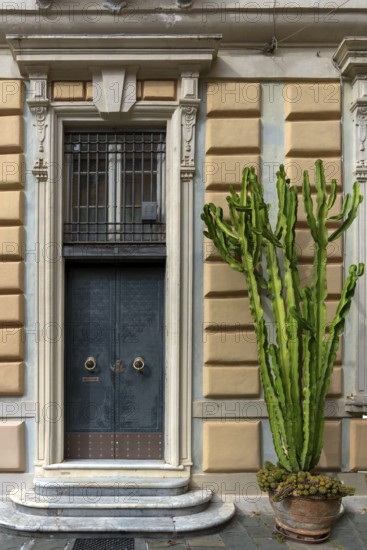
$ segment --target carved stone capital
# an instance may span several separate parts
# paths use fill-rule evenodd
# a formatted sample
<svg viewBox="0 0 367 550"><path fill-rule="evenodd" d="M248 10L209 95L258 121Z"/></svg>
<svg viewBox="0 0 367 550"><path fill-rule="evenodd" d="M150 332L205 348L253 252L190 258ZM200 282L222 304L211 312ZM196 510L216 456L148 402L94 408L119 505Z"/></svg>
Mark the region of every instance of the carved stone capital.
<svg viewBox="0 0 367 550"><path fill-rule="evenodd" d="M48 175L48 164L46 160L42 158L37 158L34 164L32 171L33 175L36 177L38 183L44 182L47 181Z"/></svg>
<svg viewBox="0 0 367 550"><path fill-rule="evenodd" d="M184 182L188 183L192 183L194 178L194 169L190 170L192 171L182 170L181 173L181 181Z"/></svg>

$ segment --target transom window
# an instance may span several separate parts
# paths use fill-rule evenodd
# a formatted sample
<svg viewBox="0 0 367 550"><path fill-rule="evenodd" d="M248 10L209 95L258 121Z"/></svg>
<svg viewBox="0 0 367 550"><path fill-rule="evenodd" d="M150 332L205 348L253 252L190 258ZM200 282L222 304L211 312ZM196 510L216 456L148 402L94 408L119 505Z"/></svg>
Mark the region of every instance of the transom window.
<svg viewBox="0 0 367 550"><path fill-rule="evenodd" d="M165 132L160 130L134 131L121 132L69 131L65 133L66 210L66 217L64 225L64 243L96 242L165 242L164 182L166 142Z"/></svg>

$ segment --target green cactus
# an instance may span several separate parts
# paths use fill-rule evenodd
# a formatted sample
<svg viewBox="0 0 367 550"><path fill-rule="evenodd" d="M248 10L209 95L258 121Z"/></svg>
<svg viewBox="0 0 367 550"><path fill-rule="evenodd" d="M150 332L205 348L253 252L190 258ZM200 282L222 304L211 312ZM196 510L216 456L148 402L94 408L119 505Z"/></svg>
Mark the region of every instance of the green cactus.
<svg viewBox="0 0 367 550"><path fill-rule="evenodd" d="M269 219L270 205L265 203L263 189L253 167L244 169L240 195L232 187L227 198L231 223L224 221L222 209L211 203L205 205L201 216L206 225L205 236L213 242L223 260L235 270L243 273L247 283L250 307L256 334L261 376L275 450L281 466L291 472L308 471L315 467L319 460L323 444L324 420L324 408L339 342L359 277L363 274L364 264L351 265L333 321L327 326L326 314L327 280L326 273L328 244L343 234L356 217L362 198L358 183L354 183L352 196L346 194L341 213L329 218L329 212L335 203L337 188L336 180L332 181L328 193L322 160L316 162L316 205L313 204L308 173L304 173L302 195L308 225L314 244L312 286L301 285L297 264L298 260L295 239L295 229L297 221L298 195L296 187L291 185L282 164L277 174L278 210L276 228L272 228ZM263 303L269 296L276 333L275 342L270 342L264 315ZM327 221L339 221L340 225L330 235L327 229ZM262 272L261 262L265 258L267 276Z"/></svg>

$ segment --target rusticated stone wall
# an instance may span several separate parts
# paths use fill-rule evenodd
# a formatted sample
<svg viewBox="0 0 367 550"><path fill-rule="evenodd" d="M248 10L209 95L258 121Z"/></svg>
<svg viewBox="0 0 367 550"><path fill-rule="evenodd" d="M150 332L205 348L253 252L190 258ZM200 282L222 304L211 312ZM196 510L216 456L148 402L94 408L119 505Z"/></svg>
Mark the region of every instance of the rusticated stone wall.
<svg viewBox="0 0 367 550"><path fill-rule="evenodd" d="M211 242L204 242L204 348L203 397L212 400L234 399L255 400L261 398L261 391L255 339L244 278L221 261ZM213 202L227 211L226 198L230 183L238 188L243 167L253 165L261 171L261 135L262 117L261 82L209 82L207 89L206 153L205 169L206 202ZM303 170L309 169L312 180L315 160L322 157L325 161L327 179L336 178L341 186L341 112L340 87L338 83L307 82L284 84L284 160L287 172L292 181L301 187ZM263 419L234 421L229 418L203 422L203 472L227 472L256 471L262 463ZM342 287L343 271L343 258L342 239L330 244L328 253L330 261L327 272L329 293L327 300L328 322L332 319ZM325 431L325 445L318 468L337 471L341 469L342 420L327 419ZM301 204L296 232L301 278L304 282L310 281L313 256L313 243L306 226L306 216ZM330 389L330 397L340 397L343 393L342 345L340 346ZM356 423L352 430L352 439L362 427ZM333 209L335 213L340 210L341 200L339 196ZM360 457L356 454L353 459L356 464ZM334 229L331 222L330 231Z"/></svg>
<svg viewBox="0 0 367 550"><path fill-rule="evenodd" d="M22 396L24 391L24 239L24 199L23 195L24 177L24 155L23 124L24 90L23 82L19 80L0 80L0 396ZM11 421L7 420L0 423L0 445L2 449L0 456L0 471L24 471L25 456L24 445L24 421Z"/></svg>

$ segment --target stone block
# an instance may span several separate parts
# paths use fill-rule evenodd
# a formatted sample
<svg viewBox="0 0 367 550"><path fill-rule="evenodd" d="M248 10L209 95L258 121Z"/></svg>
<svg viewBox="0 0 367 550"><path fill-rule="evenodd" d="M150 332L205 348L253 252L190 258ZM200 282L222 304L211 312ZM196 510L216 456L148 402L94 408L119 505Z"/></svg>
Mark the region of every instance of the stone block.
<svg viewBox="0 0 367 550"><path fill-rule="evenodd" d="M340 107L341 103L340 84L336 82L309 82L307 83L292 83L285 86L283 93L285 104L285 115L287 120L302 119L309 119L317 117L317 120L331 118L340 118Z"/></svg>
<svg viewBox="0 0 367 550"><path fill-rule="evenodd" d="M326 307L327 323L331 323L333 319L336 312L337 307L338 303L338 300L327 300L326 303Z"/></svg>
<svg viewBox="0 0 367 550"><path fill-rule="evenodd" d="M343 282L343 265L339 264L329 263L326 270L327 276L327 286L329 295L340 295L341 293ZM299 272L301 283L304 285L312 286L312 272L313 266L310 264L302 264L298 266L299 268Z"/></svg>
<svg viewBox="0 0 367 550"><path fill-rule="evenodd" d="M223 192L214 192L206 193L205 198L205 203L211 203L215 204L216 207L221 207L223 211L223 215L224 219L228 221L230 220L229 209L227 200L226 200L229 195L229 191L227 190Z"/></svg>
<svg viewBox="0 0 367 550"><path fill-rule="evenodd" d="M299 193L298 200L298 204L297 221L307 225L307 218L304 206L303 199ZM336 198L335 202L328 214L328 217L334 216L340 213L342 208L342 197L340 193ZM312 196L313 204L313 210L316 214L316 195L315 192ZM331 223L335 224L335 222L331 222ZM328 222L329 224L330 226L330 222Z"/></svg>
<svg viewBox="0 0 367 550"><path fill-rule="evenodd" d="M367 419L357 419L355 418L350 420L350 449L349 468L353 471L367 471Z"/></svg>
<svg viewBox="0 0 367 550"><path fill-rule="evenodd" d="M304 261L313 261L315 249L315 245L311 235L309 229L302 229L300 228L296 230L296 246L297 250L298 258ZM340 237L337 239L329 243L327 249L327 254L328 258L334 262L338 261L342 261L343 250L342 243L342 238ZM329 229L327 234L331 235L333 233L334 229Z"/></svg>
<svg viewBox="0 0 367 550"><path fill-rule="evenodd" d="M340 364L342 362L343 350L344 343L343 336L341 336L339 340L339 346L336 354L336 358L335 360L336 364Z"/></svg>
<svg viewBox="0 0 367 550"><path fill-rule="evenodd" d="M54 101L80 101L84 100L85 94L83 81L57 81L52 83L53 97Z"/></svg>
<svg viewBox="0 0 367 550"><path fill-rule="evenodd" d="M304 171L308 170L311 187L314 189L315 173L315 163L318 157L317 155L310 158L301 158L297 157L293 158L287 158L284 163L287 175L291 180L291 182L301 188L303 181L303 175ZM324 170L327 183L330 183L332 179L336 179L339 191L342 189L342 182L341 159L337 157L329 158L324 159Z"/></svg>
<svg viewBox="0 0 367 550"><path fill-rule="evenodd" d="M246 280L243 274L232 269L225 262L215 263L206 262L204 265L204 296L208 297L218 295L225 295L230 293L243 294L247 289Z"/></svg>
<svg viewBox="0 0 367 550"><path fill-rule="evenodd" d="M286 156L296 157L301 154L311 156L317 156L321 158L325 155L330 155L334 153L337 157L341 150L341 126L339 120L326 121L290 121L285 123L285 152Z"/></svg>
<svg viewBox="0 0 367 550"><path fill-rule="evenodd" d="M94 90L92 81L89 81L85 83L85 100L88 101L93 101Z"/></svg>
<svg viewBox="0 0 367 550"><path fill-rule="evenodd" d="M19 188L24 186L24 176L25 170L24 159L24 155L20 154L10 154L8 155L0 155L0 190L4 189Z"/></svg>
<svg viewBox="0 0 367 550"><path fill-rule="evenodd" d="M18 396L23 395L24 391L24 363L15 362L11 363L0 363L0 396Z"/></svg>
<svg viewBox="0 0 367 550"><path fill-rule="evenodd" d="M206 152L209 154L233 153L254 154L260 153L261 139L261 122L259 118L220 118L218 119L208 119L206 127Z"/></svg>
<svg viewBox="0 0 367 550"><path fill-rule="evenodd" d="M256 339L254 331L249 329L245 329L226 332L218 328L218 331L206 332L203 331L204 349L204 363L212 365L216 364L229 365L234 364L243 366L245 364L252 364L256 363L258 359Z"/></svg>
<svg viewBox="0 0 367 550"><path fill-rule="evenodd" d="M216 329L227 330L242 326L253 326L253 321L249 306L249 301L248 297L223 297L219 298L206 298L204 301L204 325L206 330L211 330Z"/></svg>
<svg viewBox="0 0 367 550"><path fill-rule="evenodd" d="M24 288L24 266L23 262L8 262L0 261L0 293L12 292L23 292Z"/></svg>
<svg viewBox="0 0 367 550"><path fill-rule="evenodd" d="M24 147L23 138L24 129L23 116L2 116L1 119L0 146L0 154L19 153L23 152Z"/></svg>
<svg viewBox="0 0 367 550"><path fill-rule="evenodd" d="M329 390L328 395L330 397L338 397L343 395L343 368L341 367L334 367L334 369L331 377Z"/></svg>
<svg viewBox="0 0 367 550"><path fill-rule="evenodd" d="M25 425L24 421L11 421L7 420L0 423L0 445L1 449L0 458L0 471L5 472L23 472L25 469Z"/></svg>
<svg viewBox="0 0 367 550"><path fill-rule="evenodd" d="M0 225L22 225L24 218L24 200L23 191L0 191Z"/></svg>
<svg viewBox="0 0 367 550"><path fill-rule="evenodd" d="M24 257L25 248L24 239L24 231L23 227L0 227L0 261L12 262L22 260Z"/></svg>
<svg viewBox="0 0 367 550"><path fill-rule="evenodd" d="M0 295L0 326L3 326L5 324L12 324L19 325L23 324L24 320L24 296L21 294L9 294L7 295Z"/></svg>
<svg viewBox="0 0 367 550"><path fill-rule="evenodd" d="M341 448L342 426L342 421L325 421L324 441L324 445L319 462L317 466L318 470L330 471L331 472L341 470Z"/></svg>
<svg viewBox="0 0 367 550"><path fill-rule="evenodd" d="M224 155L206 156L202 171L205 185L208 190L220 190L228 194L229 185L233 185L238 191L242 180L242 173L244 168L254 166L258 174L260 171L261 166L260 155L241 155Z"/></svg>
<svg viewBox="0 0 367 550"><path fill-rule="evenodd" d="M22 114L23 110L24 98L24 83L20 80L0 80L0 116L5 115L18 115Z"/></svg>
<svg viewBox="0 0 367 550"><path fill-rule="evenodd" d="M0 329L0 362L19 361L23 361L24 355L24 346L25 336L24 329L20 327L9 326L7 327L3 325Z"/></svg>
<svg viewBox="0 0 367 550"><path fill-rule="evenodd" d="M220 535L209 535L205 536L200 536L187 540L189 548L202 548L206 550L209 548L224 548L226 547Z"/></svg>
<svg viewBox="0 0 367 550"><path fill-rule="evenodd" d="M204 261L211 262L209 261L214 261L218 262L222 260L214 244L210 239L204 238L203 247L203 257Z"/></svg>
<svg viewBox="0 0 367 550"><path fill-rule="evenodd" d="M243 367L239 366L232 367L228 366L216 366L214 367L204 367L203 372L203 391L204 397L210 398L249 397L258 397L261 391L260 382L259 367L255 366L247 366Z"/></svg>
<svg viewBox="0 0 367 550"><path fill-rule="evenodd" d="M314 257L315 247L312 237L308 228L296 228L296 247L298 259L307 262L312 263ZM343 249L343 240L341 236L337 239L329 243L327 249L328 260L336 263L342 261ZM211 240L204 238L203 247L203 253L204 261L213 262L219 262L221 258L215 246ZM328 232L330 236L335 229L329 229Z"/></svg>
<svg viewBox="0 0 367 550"><path fill-rule="evenodd" d="M207 86L207 115L223 114L244 115L260 115L261 107L261 87L259 83L249 83L228 81L226 82L210 82Z"/></svg>
<svg viewBox="0 0 367 550"><path fill-rule="evenodd" d="M176 82L173 80L145 80L143 83L143 87L142 100L162 100L171 101L175 100L176 96Z"/></svg>
<svg viewBox="0 0 367 550"><path fill-rule="evenodd" d="M249 422L223 422L220 421L216 422L207 422L203 424L203 472L242 472L257 471L261 466L261 421Z"/></svg>

